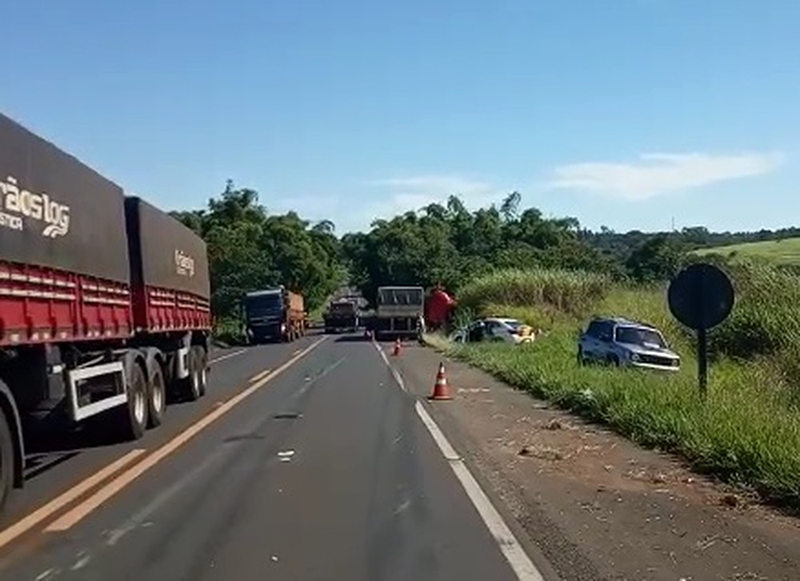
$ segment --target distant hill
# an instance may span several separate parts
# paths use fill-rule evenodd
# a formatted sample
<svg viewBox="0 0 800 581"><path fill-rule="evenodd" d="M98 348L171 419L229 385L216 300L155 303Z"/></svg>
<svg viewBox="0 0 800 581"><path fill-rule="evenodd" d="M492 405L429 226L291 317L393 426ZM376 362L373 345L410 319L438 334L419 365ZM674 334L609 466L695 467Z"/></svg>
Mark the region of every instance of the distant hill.
<svg viewBox="0 0 800 581"><path fill-rule="evenodd" d="M717 254L730 258L734 261L745 259L762 259L774 264L791 265L800 265L800 237L777 240L745 243L717 247L697 249L694 253L698 255Z"/></svg>

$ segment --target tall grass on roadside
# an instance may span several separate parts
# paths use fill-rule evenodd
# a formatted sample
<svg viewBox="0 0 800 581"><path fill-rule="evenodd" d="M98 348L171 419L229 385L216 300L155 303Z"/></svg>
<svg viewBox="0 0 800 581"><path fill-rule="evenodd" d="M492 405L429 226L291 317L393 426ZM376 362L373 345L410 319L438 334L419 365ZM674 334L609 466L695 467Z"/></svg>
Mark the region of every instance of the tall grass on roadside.
<svg viewBox="0 0 800 581"><path fill-rule="evenodd" d="M604 276L560 271L499 271L470 283L460 294L461 303L483 315L512 316L549 332L527 347L488 344L456 346L441 338L432 340L438 347L489 372L508 383L610 426L639 443L679 452L699 468L751 487L767 498L800 508L800 275L787 269L745 263L728 267L737 292L736 306L728 320L709 334L715 362L711 369L708 401L702 403L697 396L693 334L672 318L666 302L666 285L648 287L613 284ZM660 327L683 360L681 372L668 374L578 366L576 360L578 330L593 315L618 315Z"/></svg>
<svg viewBox="0 0 800 581"><path fill-rule="evenodd" d="M462 288L459 294L459 300L462 305L480 311L486 304L499 304L512 306L549 305L561 311L575 313L580 312L604 296L611 283L608 278L600 274L576 271L543 270L539 269L526 270L511 269L496 271L474 281Z"/></svg>
<svg viewBox="0 0 800 581"><path fill-rule="evenodd" d="M800 345L800 276L784 269L750 263L746 263L731 269L737 293L736 305L729 319L714 333L712 347L716 350L735 357L748 358L762 354L768 355Z"/></svg>
<svg viewBox="0 0 800 581"><path fill-rule="evenodd" d="M567 334L559 333L524 348L504 345L477 345L455 346L439 338L437 346L454 356L487 371L505 382L594 420L605 423L637 442L682 454L698 469L716 474L726 480L752 487L766 498L800 508L800 416L781 403L780 399L760 390L759 385L767 379L759 366L748 367L727 360L713 369L708 399L705 403L699 400L693 369L687 368L676 374L665 374L593 366L583 367L576 364L574 339Z"/></svg>

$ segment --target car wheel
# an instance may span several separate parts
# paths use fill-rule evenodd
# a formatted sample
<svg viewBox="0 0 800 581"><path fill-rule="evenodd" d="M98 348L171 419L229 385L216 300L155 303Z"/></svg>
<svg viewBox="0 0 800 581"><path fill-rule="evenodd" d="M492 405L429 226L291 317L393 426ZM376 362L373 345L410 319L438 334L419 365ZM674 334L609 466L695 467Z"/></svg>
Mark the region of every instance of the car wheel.
<svg viewBox="0 0 800 581"><path fill-rule="evenodd" d="M619 358L615 355L609 355L607 359L609 365L616 367L620 367L620 362Z"/></svg>

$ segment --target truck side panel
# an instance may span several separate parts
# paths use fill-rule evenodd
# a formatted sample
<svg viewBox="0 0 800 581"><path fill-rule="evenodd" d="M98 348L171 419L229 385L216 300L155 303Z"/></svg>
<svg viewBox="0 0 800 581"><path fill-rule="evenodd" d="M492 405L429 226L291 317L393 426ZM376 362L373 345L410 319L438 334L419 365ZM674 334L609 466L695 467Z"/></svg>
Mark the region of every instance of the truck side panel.
<svg viewBox="0 0 800 581"><path fill-rule="evenodd" d="M100 175L76 159L0 114L0 261L51 268L67 273L74 273L124 283L129 281L123 193L120 187Z"/></svg>
<svg viewBox="0 0 800 581"><path fill-rule="evenodd" d="M103 338L128 338L132 332L131 298L128 285L113 281L46 268L11 263L0 261L0 346L60 341L64 342Z"/></svg>
<svg viewBox="0 0 800 581"><path fill-rule="evenodd" d="M101 338L126 338L132 333L130 277L124 214L124 198L121 188L53 145L0 114L0 346L59 341L76 341Z"/></svg>
<svg viewBox="0 0 800 581"><path fill-rule="evenodd" d="M211 327L210 299L210 287L206 246L200 237L171 217L136 197L128 197L125 202L132 274L135 297L134 318L137 330L156 332L178 330L207 329Z"/></svg>

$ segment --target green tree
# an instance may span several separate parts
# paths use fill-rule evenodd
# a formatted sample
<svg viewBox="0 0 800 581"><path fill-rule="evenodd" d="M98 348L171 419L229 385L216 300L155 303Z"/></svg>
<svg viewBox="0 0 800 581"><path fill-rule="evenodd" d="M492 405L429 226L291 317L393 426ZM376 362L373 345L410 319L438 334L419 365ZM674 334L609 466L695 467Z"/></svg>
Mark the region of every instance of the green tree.
<svg viewBox="0 0 800 581"><path fill-rule="evenodd" d="M224 190L219 196L209 200L207 209L172 213L175 217L204 238L208 246L212 291L212 306L217 317L228 318L237 316L242 296L247 292L281 284L305 296L307 308L312 309L321 304L345 279L346 273L343 265L341 243L335 235L335 225L326 219L312 226L293 212L282 215L269 215L264 207L259 204L257 191L246 188L239 189L229 180Z"/></svg>
<svg viewBox="0 0 800 581"><path fill-rule="evenodd" d="M632 252L625 264L627 271L632 278L641 282L653 282L670 279L677 271L682 263L682 254L677 244L665 236L657 236L646 241Z"/></svg>

